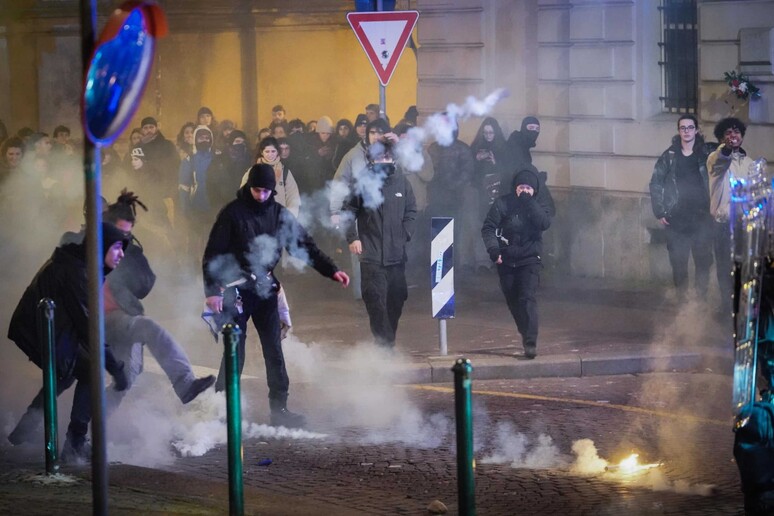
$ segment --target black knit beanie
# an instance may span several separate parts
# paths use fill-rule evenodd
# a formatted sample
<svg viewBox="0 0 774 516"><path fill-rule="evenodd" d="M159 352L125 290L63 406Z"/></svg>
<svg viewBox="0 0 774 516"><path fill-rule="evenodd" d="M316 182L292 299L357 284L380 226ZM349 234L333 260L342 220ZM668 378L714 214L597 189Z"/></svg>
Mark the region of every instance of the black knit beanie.
<svg viewBox="0 0 774 516"><path fill-rule="evenodd" d="M249 172L247 184L251 188L265 188L273 191L276 186L276 181L274 169L271 165L261 163L252 166Z"/></svg>
<svg viewBox="0 0 774 516"><path fill-rule="evenodd" d="M512 188L515 190L516 187L520 185L527 185L533 188L536 192L538 188L538 177L536 169L533 167L529 168L523 167L518 170L514 177L512 184Z"/></svg>

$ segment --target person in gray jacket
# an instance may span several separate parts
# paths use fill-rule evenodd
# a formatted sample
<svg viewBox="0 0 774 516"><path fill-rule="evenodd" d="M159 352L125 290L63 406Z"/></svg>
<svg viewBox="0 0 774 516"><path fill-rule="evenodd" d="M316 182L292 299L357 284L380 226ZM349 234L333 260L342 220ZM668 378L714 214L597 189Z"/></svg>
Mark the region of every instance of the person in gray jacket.
<svg viewBox="0 0 774 516"><path fill-rule="evenodd" d="M141 300L149 294L155 283L156 277L151 268L138 241L132 238L121 263L106 280L104 289L105 327L105 339L118 358L126 364L127 390L106 389L106 402L108 411L114 411L143 369L143 346L146 346L168 377L177 395L183 404L188 403L214 384L216 378L212 375L196 379L189 360L184 350L167 331L151 318L145 316ZM114 225L130 236L136 220L136 205L144 207L135 194L124 189L116 202L108 206L104 215L105 221Z"/></svg>

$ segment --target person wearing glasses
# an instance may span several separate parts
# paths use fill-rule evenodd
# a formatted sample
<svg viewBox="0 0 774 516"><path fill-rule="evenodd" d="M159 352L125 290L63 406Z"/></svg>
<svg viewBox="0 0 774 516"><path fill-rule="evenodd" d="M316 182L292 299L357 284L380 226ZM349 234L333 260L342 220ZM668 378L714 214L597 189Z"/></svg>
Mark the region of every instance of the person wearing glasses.
<svg viewBox="0 0 774 516"><path fill-rule="evenodd" d="M688 262L692 254L695 268L694 287L697 299L706 299L709 280L709 273L713 260L712 220L710 214L709 178L706 165L708 153L695 116L687 114L681 116L677 124L678 134L672 138L672 144L657 160L650 183L651 202L654 215L666 232L667 246L678 302L686 301L688 289Z"/></svg>

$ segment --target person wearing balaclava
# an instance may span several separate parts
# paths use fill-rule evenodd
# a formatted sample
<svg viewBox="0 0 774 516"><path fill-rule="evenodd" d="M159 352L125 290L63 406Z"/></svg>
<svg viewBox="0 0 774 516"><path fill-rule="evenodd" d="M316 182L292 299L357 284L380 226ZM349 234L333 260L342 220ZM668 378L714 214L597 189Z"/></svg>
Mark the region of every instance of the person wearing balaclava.
<svg viewBox="0 0 774 516"><path fill-rule="evenodd" d="M247 136L242 130L233 130L226 139L226 145L222 153L215 156L215 165L210 168L216 172L207 174L207 189L209 196L209 202L212 212L212 220L222 207L232 200L235 192L240 188L242 177L254 162L247 146Z"/></svg>
<svg viewBox="0 0 774 516"><path fill-rule="evenodd" d="M513 131L507 141L507 146L510 153L510 157L511 165L514 170L522 164L532 164L532 158L530 149L535 147L540 133L540 122L535 116L527 116L522 121L520 130Z"/></svg>
<svg viewBox="0 0 774 516"><path fill-rule="evenodd" d="M181 210L189 225L189 242L192 246L191 253L199 253L201 249L201 241L205 236L203 232L211 219L211 209L208 188L208 175L220 176L219 172L213 169L219 164L214 159L215 155L213 151L213 133L206 125L199 125L194 132L194 154L181 161L179 175L179 203Z"/></svg>
<svg viewBox="0 0 774 516"><path fill-rule="evenodd" d="M532 165L524 164L515 172L511 192L498 198L491 207L484 222L481 232L489 257L497 266L501 289L522 339L526 358L535 359L538 333L538 317L536 293L541 269L542 233L550 227L551 219L548 208L539 198L538 191L541 186L535 169Z"/></svg>
<svg viewBox="0 0 774 516"><path fill-rule="evenodd" d="M237 350L238 358L238 371L240 375L244 365L247 322L251 318L259 336L265 364L269 391L270 419L272 425L293 428L305 426L305 416L287 410L289 383L281 342L281 333L277 294L280 286L273 273L284 248L293 256L311 266L319 273L340 283L345 287L349 284L349 277L337 268L331 259L320 251L312 238L287 209L275 201L276 176L273 166L262 163L251 166L247 182L237 193L236 197L220 211L212 228L203 256L202 265L206 305L215 315L218 328L229 322L239 326L241 333ZM216 385L217 392L225 389L225 363L222 362ZM245 282L233 286L238 281Z"/></svg>
<svg viewBox="0 0 774 516"><path fill-rule="evenodd" d="M69 425L61 455L63 462L87 463L91 457L91 448L86 437L91 416L89 333L86 250L88 237L75 243L68 243L56 248L50 259L44 264L25 291L12 316L7 336L41 369L44 358L40 344L44 339L36 322L37 306L41 299L50 297L55 303L54 331L57 396L76 383ZM9 436L9 441L15 445L31 442L40 442L42 433L44 394L42 388ZM121 262L128 241L125 233L108 222L101 225L105 276ZM105 368L113 378L116 390L125 390L128 384L123 362L117 361L107 342L105 348Z"/></svg>
<svg viewBox="0 0 774 516"><path fill-rule="evenodd" d="M350 252L359 257L362 286L362 296L368 313L371 331L377 345L386 349L394 349L399 319L408 293L405 272L406 256L406 246L414 232L416 219L416 202L412 188L404 174L395 172L396 168L390 150L391 142L386 141L370 146L367 169L356 176L352 194L344 204L343 211L351 214L355 222L349 224L346 234Z"/></svg>
<svg viewBox="0 0 774 516"><path fill-rule="evenodd" d="M509 137L506 146L508 157L506 169L513 171L518 169L525 164L532 164L531 149L535 147L540 133L540 122L535 116L527 116L522 121L520 131L513 131ZM539 194L541 202L549 207L551 217L555 216L556 211L554 201L547 184L547 172L541 170L538 174L540 185ZM503 185L510 184L512 177L503 177Z"/></svg>

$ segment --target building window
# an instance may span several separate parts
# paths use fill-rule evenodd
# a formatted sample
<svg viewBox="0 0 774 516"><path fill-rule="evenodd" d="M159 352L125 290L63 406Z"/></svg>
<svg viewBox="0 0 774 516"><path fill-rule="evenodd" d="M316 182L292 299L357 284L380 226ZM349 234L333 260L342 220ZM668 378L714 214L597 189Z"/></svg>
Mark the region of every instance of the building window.
<svg viewBox="0 0 774 516"><path fill-rule="evenodd" d="M660 10L662 26L662 40L659 44L661 50L662 90L663 94L660 98L663 103L664 111L674 113L695 113L698 105L698 32L696 0L661 0Z"/></svg>

